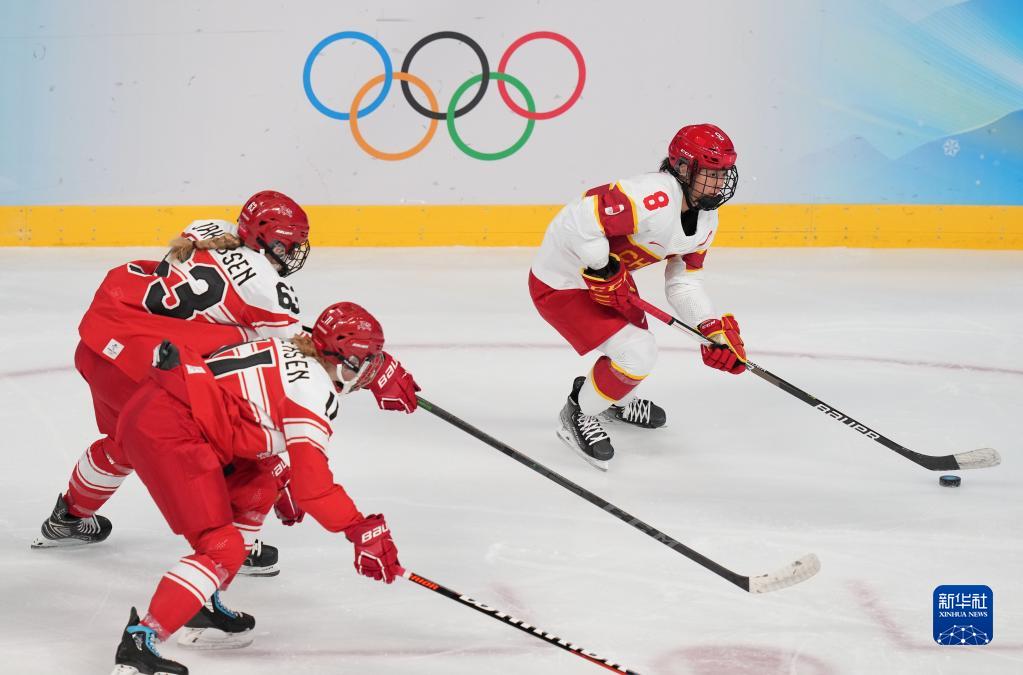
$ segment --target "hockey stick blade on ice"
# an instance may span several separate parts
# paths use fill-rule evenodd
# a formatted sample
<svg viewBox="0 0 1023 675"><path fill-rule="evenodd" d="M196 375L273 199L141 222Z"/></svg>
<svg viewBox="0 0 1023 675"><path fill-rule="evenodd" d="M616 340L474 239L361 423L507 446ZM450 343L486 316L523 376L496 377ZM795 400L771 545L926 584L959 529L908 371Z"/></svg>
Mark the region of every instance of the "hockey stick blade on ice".
<svg viewBox="0 0 1023 675"><path fill-rule="evenodd" d="M820 563L815 554L809 554L775 572L753 577L741 575L723 566L582 487L449 412L418 396L417 401L422 408L506 455L663 544L749 593L764 593L782 589L809 579L819 571Z"/></svg>
<svg viewBox="0 0 1023 675"><path fill-rule="evenodd" d="M407 570L403 570L402 577L420 586L475 610L567 651L605 669L624 675L640 675L636 672L613 662L583 648L487 605Z"/></svg>
<svg viewBox="0 0 1023 675"><path fill-rule="evenodd" d="M792 384L751 361L745 361L748 371L779 388L864 436L871 439L924 468L935 471L950 471L997 466L1001 461L999 453L994 448L981 448L943 456L928 455L911 450L892 440ZM633 304L659 320L684 332L706 344L713 344L696 329L642 299L633 298Z"/></svg>

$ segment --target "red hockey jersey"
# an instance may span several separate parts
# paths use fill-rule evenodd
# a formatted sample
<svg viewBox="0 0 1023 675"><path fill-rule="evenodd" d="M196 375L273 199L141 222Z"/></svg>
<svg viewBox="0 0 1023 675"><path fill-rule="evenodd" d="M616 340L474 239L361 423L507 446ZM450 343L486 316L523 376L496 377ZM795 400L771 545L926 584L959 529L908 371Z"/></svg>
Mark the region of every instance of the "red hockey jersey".
<svg viewBox="0 0 1023 675"><path fill-rule="evenodd" d="M167 258L160 262L136 261L109 270L79 326L80 338L94 351L108 359L137 382L144 377L151 363L153 349L163 338L206 355L224 345L269 336L289 337L299 331L299 305L294 289L281 278L264 255L243 247L232 251L196 250L185 263ZM196 240L236 232L236 224L225 221L195 221L182 235Z"/></svg>
<svg viewBox="0 0 1023 675"><path fill-rule="evenodd" d="M312 358L306 356L290 341L269 338L226 347L214 353L202 363L183 354L183 366L175 371L175 377L184 377L188 401L194 417L225 464L234 458L261 459L284 452L289 454L292 474L290 490L296 502L328 530L336 532L361 519L361 515L343 488L335 483L327 459L327 449L340 406L335 386L322 366ZM173 391L173 376L169 387L166 383L169 376L154 370L154 375Z"/></svg>

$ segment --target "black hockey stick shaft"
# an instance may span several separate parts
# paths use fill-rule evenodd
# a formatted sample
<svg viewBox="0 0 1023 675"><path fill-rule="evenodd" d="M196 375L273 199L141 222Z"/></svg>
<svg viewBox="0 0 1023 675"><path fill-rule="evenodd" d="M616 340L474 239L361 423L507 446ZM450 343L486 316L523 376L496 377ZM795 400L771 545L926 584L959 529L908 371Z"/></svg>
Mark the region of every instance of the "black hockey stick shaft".
<svg viewBox="0 0 1023 675"><path fill-rule="evenodd" d="M581 647L480 602L459 593L438 583L404 569L402 577L420 586L502 622L569 652L605 669L625 675L639 675L636 672L602 657Z"/></svg>
<svg viewBox="0 0 1023 675"><path fill-rule="evenodd" d="M728 569L598 496L541 464L456 416L418 395L418 403L424 409L531 469L649 536L746 591L750 591L750 579Z"/></svg>
<svg viewBox="0 0 1023 675"><path fill-rule="evenodd" d="M745 361L748 371L779 388L864 436L873 440L915 463L931 470L957 470L962 468L954 455L936 456L915 452L890 439L864 424L848 416L837 409L751 361ZM712 343L700 331L665 312L659 308L639 298L633 298L633 304L661 321L682 331L690 333L705 343Z"/></svg>

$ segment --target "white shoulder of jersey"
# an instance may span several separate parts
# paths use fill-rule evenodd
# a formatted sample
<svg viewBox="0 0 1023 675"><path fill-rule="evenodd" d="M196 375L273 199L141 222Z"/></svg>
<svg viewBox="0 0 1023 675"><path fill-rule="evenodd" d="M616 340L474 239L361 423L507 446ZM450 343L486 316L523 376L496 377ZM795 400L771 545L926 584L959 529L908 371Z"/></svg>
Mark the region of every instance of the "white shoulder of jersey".
<svg viewBox="0 0 1023 675"><path fill-rule="evenodd" d="M677 180L667 172L656 172L647 172L623 179L618 182L622 189L635 201L641 202L636 206L642 206L643 199L654 195L658 192L664 192L670 201L684 200L680 186ZM652 200L651 204L655 204L658 200Z"/></svg>
<svg viewBox="0 0 1023 675"><path fill-rule="evenodd" d="M316 416L316 422L323 427L327 437L333 433L333 422L339 410L339 403L334 384L322 366L314 358L304 355L291 341L274 338L280 357L279 367L285 396L292 401ZM286 418L284 424L289 425ZM289 430L285 429L286 437Z"/></svg>
<svg viewBox="0 0 1023 675"><path fill-rule="evenodd" d="M196 240L208 239L225 234L237 234L238 227L236 222L213 219L192 221L183 231L181 236L191 239Z"/></svg>
<svg viewBox="0 0 1023 675"><path fill-rule="evenodd" d="M266 337L290 337L294 331L281 335L278 329L288 328L298 321L299 300L292 286L285 282L265 255L244 246L231 251L212 251L214 257L230 280L234 288L246 305L280 316L273 318L267 317L266 321L255 321L252 326L259 335Z"/></svg>
<svg viewBox="0 0 1023 675"><path fill-rule="evenodd" d="M630 198L636 212L637 234L647 233L661 240L669 239L679 227L679 219L685 202L681 187L675 178L665 172L649 172L619 181L619 185Z"/></svg>
<svg viewBox="0 0 1023 675"><path fill-rule="evenodd" d="M627 198L635 213L638 225L642 229L642 223L654 217L657 222L671 220L667 217L669 213L679 214L684 200L681 189L676 180L668 174L660 172L646 172L608 184L612 190L620 190ZM584 195L565 206L555 218L555 223L596 236L604 236L603 228L594 209L593 196Z"/></svg>

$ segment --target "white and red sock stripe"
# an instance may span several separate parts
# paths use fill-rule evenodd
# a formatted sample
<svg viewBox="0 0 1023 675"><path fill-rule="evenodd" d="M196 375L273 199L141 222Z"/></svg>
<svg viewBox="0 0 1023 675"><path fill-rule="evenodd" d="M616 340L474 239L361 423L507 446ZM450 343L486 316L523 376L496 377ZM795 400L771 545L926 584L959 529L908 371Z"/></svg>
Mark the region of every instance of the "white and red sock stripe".
<svg viewBox="0 0 1023 675"><path fill-rule="evenodd" d="M113 494L132 472L130 468L120 466L110 461L102 447L104 440L96 442L83 453L74 469L68 486L67 501L72 507L72 515L83 517L92 516Z"/></svg>
<svg viewBox="0 0 1023 675"><path fill-rule="evenodd" d="M205 603L219 587L220 581L215 571L211 569L193 557L189 556L180 559L179 563L165 573L164 578L177 584L193 595L200 604Z"/></svg>
<svg viewBox="0 0 1023 675"><path fill-rule="evenodd" d="M244 542L246 554L251 552L255 540L259 538L259 534L263 523L255 524L234 521L233 526L241 532Z"/></svg>

